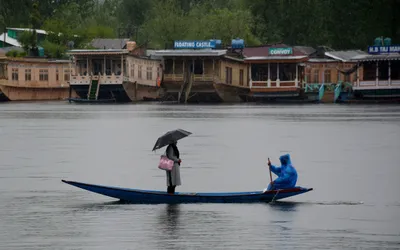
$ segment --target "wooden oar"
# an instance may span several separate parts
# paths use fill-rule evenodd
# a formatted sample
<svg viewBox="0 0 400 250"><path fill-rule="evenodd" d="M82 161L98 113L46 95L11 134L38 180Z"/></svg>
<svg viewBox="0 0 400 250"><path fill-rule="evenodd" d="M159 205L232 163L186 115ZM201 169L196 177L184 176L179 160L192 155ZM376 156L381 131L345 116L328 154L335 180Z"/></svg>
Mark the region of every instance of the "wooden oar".
<svg viewBox="0 0 400 250"><path fill-rule="evenodd" d="M268 163L270 178L270 183L272 183L272 175L270 165L270 160L268 157Z"/></svg>

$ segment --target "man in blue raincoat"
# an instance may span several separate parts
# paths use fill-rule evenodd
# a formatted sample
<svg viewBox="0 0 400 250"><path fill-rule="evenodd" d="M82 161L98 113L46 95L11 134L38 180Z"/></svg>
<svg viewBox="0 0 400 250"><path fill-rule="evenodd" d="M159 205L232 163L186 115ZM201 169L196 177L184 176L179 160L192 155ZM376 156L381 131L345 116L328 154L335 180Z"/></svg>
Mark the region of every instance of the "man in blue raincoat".
<svg viewBox="0 0 400 250"><path fill-rule="evenodd" d="M271 182L268 187L267 190L287 189L295 187L297 180L297 173L296 169L292 166L289 153L284 155L280 156L281 167L277 167L271 164L271 163L268 158L268 164L272 172L278 176L278 178Z"/></svg>

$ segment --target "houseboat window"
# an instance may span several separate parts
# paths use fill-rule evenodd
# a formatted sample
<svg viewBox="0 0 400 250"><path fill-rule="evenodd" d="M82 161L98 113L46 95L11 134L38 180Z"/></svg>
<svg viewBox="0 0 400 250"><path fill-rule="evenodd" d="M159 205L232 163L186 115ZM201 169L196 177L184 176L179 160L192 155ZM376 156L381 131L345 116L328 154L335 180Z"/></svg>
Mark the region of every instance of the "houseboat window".
<svg viewBox="0 0 400 250"><path fill-rule="evenodd" d="M331 71L332 70L328 69L324 71L324 83L332 83L331 76Z"/></svg>
<svg viewBox="0 0 400 250"><path fill-rule="evenodd" d="M31 81L31 69L25 69L25 81Z"/></svg>
<svg viewBox="0 0 400 250"><path fill-rule="evenodd" d="M59 72L57 68L56 71L56 81L59 81Z"/></svg>
<svg viewBox="0 0 400 250"><path fill-rule="evenodd" d="M122 72L121 65L119 62L116 66L115 70L115 74L117 75L121 75L121 70Z"/></svg>
<svg viewBox="0 0 400 250"><path fill-rule="evenodd" d="M103 72L102 73L103 69L103 64L102 66L103 60L93 60L93 67L94 75L101 75Z"/></svg>
<svg viewBox="0 0 400 250"><path fill-rule="evenodd" d="M198 75L201 74L203 74L203 61L199 59L194 61L194 70L193 67L193 62L191 63L190 68L190 72L191 72Z"/></svg>
<svg viewBox="0 0 400 250"><path fill-rule="evenodd" d="M13 68L12 71L12 80L14 81L18 81L18 69Z"/></svg>
<svg viewBox="0 0 400 250"><path fill-rule="evenodd" d="M69 70L65 70L64 73L64 81L69 81L70 79L70 71Z"/></svg>
<svg viewBox="0 0 400 250"><path fill-rule="evenodd" d="M5 77L5 71L4 66L5 65L1 64L0 69L0 79Z"/></svg>
<svg viewBox="0 0 400 250"><path fill-rule="evenodd" d="M344 82L351 82L351 75L349 74L344 74Z"/></svg>
<svg viewBox="0 0 400 250"><path fill-rule="evenodd" d="M242 86L244 85L244 70L242 69L240 69L239 74L239 85Z"/></svg>
<svg viewBox="0 0 400 250"><path fill-rule="evenodd" d="M166 59L165 62L165 73L168 74L173 74L173 60L171 59Z"/></svg>
<svg viewBox="0 0 400 250"><path fill-rule="evenodd" d="M313 83L319 83L319 69L314 69L313 74Z"/></svg>
<svg viewBox="0 0 400 250"><path fill-rule="evenodd" d="M394 80L400 80L400 61L391 61L391 79Z"/></svg>
<svg viewBox="0 0 400 250"><path fill-rule="evenodd" d="M142 65L138 65L138 78L141 79L142 79Z"/></svg>
<svg viewBox="0 0 400 250"><path fill-rule="evenodd" d="M48 81L48 70L46 69L42 69L40 70L39 71L39 80L42 81Z"/></svg>
<svg viewBox="0 0 400 250"><path fill-rule="evenodd" d="M225 83L228 84L232 84L232 68L230 67L226 67L225 72Z"/></svg>
<svg viewBox="0 0 400 250"><path fill-rule="evenodd" d="M271 63L270 66L270 80L272 81L276 81L278 79L277 70L277 64L275 63Z"/></svg>
<svg viewBox="0 0 400 250"><path fill-rule="evenodd" d="M311 83L311 69L307 68L305 74L305 82L307 83Z"/></svg>
<svg viewBox="0 0 400 250"><path fill-rule="evenodd" d="M296 77L296 64L290 63L292 64L279 64L279 77L280 81L294 81Z"/></svg>
<svg viewBox="0 0 400 250"><path fill-rule="evenodd" d="M375 81L376 79L376 62L365 62L363 65L363 80L366 81Z"/></svg>
<svg viewBox="0 0 400 250"><path fill-rule="evenodd" d="M148 80L152 80L152 67L147 67L146 78Z"/></svg>
<svg viewBox="0 0 400 250"><path fill-rule="evenodd" d="M131 77L134 77L135 76L135 72L134 74L135 70L134 72L135 68L135 65L133 64L129 65L131 66L130 73Z"/></svg>
<svg viewBox="0 0 400 250"><path fill-rule="evenodd" d="M252 80L257 81L268 81L268 64L263 64L265 65L260 64L258 65L251 65L251 74Z"/></svg>
<svg viewBox="0 0 400 250"><path fill-rule="evenodd" d="M389 69L388 61L380 61L378 65L379 67L379 72L378 79L381 80L388 80L389 78L389 74L388 67Z"/></svg>

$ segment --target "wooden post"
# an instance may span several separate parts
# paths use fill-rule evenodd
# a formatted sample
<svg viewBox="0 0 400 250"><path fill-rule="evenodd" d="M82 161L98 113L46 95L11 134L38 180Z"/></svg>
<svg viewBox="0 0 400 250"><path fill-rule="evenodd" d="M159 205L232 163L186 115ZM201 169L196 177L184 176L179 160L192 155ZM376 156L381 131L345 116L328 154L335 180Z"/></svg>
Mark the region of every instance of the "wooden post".
<svg viewBox="0 0 400 250"><path fill-rule="evenodd" d="M298 65L297 62L295 68L296 66L296 74L295 81L295 85L297 88L299 84L298 83Z"/></svg>
<svg viewBox="0 0 400 250"><path fill-rule="evenodd" d="M389 59L388 64L388 84L391 85L391 62Z"/></svg>
<svg viewBox="0 0 400 250"><path fill-rule="evenodd" d="M215 59L213 57L213 75L215 75Z"/></svg>
<svg viewBox="0 0 400 250"><path fill-rule="evenodd" d="M173 58L173 70L172 74L173 72L173 78L175 74L175 58Z"/></svg>
<svg viewBox="0 0 400 250"><path fill-rule="evenodd" d="M106 58L104 54L104 61L103 70L103 74L106 75Z"/></svg>
<svg viewBox="0 0 400 250"><path fill-rule="evenodd" d="M270 63L268 63L268 74L267 87L271 87L271 82L270 67Z"/></svg>
<svg viewBox="0 0 400 250"><path fill-rule="evenodd" d="M90 75L89 72L89 61L88 57L90 56L87 56L87 61L86 59L87 63L86 66L86 70L88 77Z"/></svg>
<svg viewBox="0 0 400 250"><path fill-rule="evenodd" d="M360 67L359 63L357 63L357 67L356 76L357 86L359 87L360 86L359 77L359 65Z"/></svg>
<svg viewBox="0 0 400 250"><path fill-rule="evenodd" d="M121 76L124 76L124 67L123 60L124 56L122 54L121 59L121 70L120 68L121 72Z"/></svg>
<svg viewBox="0 0 400 250"><path fill-rule="evenodd" d="M204 58L202 58L202 77L204 81L204 70L205 72L204 65Z"/></svg>
<svg viewBox="0 0 400 250"><path fill-rule="evenodd" d="M376 61L376 85L380 84L379 83L379 68L378 61Z"/></svg>
<svg viewBox="0 0 400 250"><path fill-rule="evenodd" d="M279 61L277 64L277 76L276 83L276 87L280 87L280 83L279 72Z"/></svg>

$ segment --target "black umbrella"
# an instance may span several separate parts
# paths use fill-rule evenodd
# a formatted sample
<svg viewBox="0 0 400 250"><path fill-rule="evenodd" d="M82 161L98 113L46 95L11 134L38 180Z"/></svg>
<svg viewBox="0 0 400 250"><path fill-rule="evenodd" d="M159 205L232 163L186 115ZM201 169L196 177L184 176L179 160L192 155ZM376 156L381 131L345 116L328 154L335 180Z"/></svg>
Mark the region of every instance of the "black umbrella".
<svg viewBox="0 0 400 250"><path fill-rule="evenodd" d="M177 129L177 130L170 131L159 137L155 145L154 146L152 151L163 147L181 139L188 136L193 133L181 129Z"/></svg>

